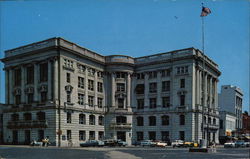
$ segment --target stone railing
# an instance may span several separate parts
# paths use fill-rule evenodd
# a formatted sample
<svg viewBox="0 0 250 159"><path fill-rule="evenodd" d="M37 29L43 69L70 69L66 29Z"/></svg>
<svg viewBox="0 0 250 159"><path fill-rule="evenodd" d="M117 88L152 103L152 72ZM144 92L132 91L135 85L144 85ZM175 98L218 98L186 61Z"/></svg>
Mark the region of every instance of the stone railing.
<svg viewBox="0 0 250 159"><path fill-rule="evenodd" d="M121 63L132 64L136 63L134 61L134 58L128 56L120 55L110 55L112 56L107 56L105 57L106 63Z"/></svg>

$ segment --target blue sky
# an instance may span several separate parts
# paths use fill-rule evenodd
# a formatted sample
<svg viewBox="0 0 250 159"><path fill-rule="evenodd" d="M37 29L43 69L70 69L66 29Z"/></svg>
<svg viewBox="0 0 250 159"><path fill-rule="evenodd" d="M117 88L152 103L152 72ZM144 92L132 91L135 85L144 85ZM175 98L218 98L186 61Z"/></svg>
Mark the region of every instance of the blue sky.
<svg viewBox="0 0 250 159"><path fill-rule="evenodd" d="M249 34L249 14L250 5L248 0L206 0L202 1L196 0L97 0L79 0L69 1L64 0L26 1L21 0L17 1L0 1L0 35L1 39L0 44L0 58L4 58L4 50L13 48L42 40L53 37L61 37L104 55L121 54L137 57L179 49L191 47L202 49L201 38L201 1L207 7L211 8L212 13L205 18L205 54L217 63L222 74L219 79L219 86L227 84L235 85L241 88L244 93L243 110L249 110ZM4 102L4 75L2 69L4 64L0 63L0 84L0 102Z"/></svg>

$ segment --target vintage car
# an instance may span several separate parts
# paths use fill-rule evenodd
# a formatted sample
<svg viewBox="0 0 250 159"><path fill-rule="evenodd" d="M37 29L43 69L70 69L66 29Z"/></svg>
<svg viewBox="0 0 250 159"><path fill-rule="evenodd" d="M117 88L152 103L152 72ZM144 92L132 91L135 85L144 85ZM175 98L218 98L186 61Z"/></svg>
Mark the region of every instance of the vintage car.
<svg viewBox="0 0 250 159"><path fill-rule="evenodd" d="M184 141L182 140L174 140L176 141L172 142L171 146L172 144L172 147L183 147L184 145Z"/></svg>
<svg viewBox="0 0 250 159"><path fill-rule="evenodd" d="M83 143L80 143L80 146L83 147L100 147L104 146L104 142L103 141L93 140L89 140Z"/></svg>
<svg viewBox="0 0 250 159"><path fill-rule="evenodd" d="M224 148L234 148L235 147L235 143L232 141L226 141L228 142L224 143Z"/></svg>
<svg viewBox="0 0 250 159"><path fill-rule="evenodd" d="M141 141L141 146L144 146L142 147L147 146L152 146L153 144L154 143L150 140L145 140Z"/></svg>

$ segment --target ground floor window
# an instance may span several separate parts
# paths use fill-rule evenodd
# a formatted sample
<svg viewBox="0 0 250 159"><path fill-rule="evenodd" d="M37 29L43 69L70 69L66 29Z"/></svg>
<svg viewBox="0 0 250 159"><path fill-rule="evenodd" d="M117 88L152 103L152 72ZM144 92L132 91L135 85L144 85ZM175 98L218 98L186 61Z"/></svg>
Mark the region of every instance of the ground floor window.
<svg viewBox="0 0 250 159"><path fill-rule="evenodd" d="M98 140L103 140L104 138L104 132L103 131L99 131L98 134Z"/></svg>
<svg viewBox="0 0 250 159"><path fill-rule="evenodd" d="M143 140L144 137L143 132L137 132L137 141L139 141Z"/></svg>
<svg viewBox="0 0 250 159"><path fill-rule="evenodd" d="M84 131L79 131L79 140L86 140L86 132Z"/></svg>
<svg viewBox="0 0 250 159"><path fill-rule="evenodd" d="M161 137L162 139L160 140L165 141L169 141L169 131L162 131L161 133Z"/></svg>
<svg viewBox="0 0 250 159"><path fill-rule="evenodd" d="M89 131L89 140L95 140L95 131Z"/></svg>
<svg viewBox="0 0 250 159"><path fill-rule="evenodd" d="M149 131L149 140L156 140L156 132L154 131Z"/></svg>
<svg viewBox="0 0 250 159"><path fill-rule="evenodd" d="M179 139L185 141L185 132L183 131L179 131Z"/></svg>
<svg viewBox="0 0 250 159"><path fill-rule="evenodd" d="M67 140L71 140L72 139L71 134L71 130L67 130Z"/></svg>

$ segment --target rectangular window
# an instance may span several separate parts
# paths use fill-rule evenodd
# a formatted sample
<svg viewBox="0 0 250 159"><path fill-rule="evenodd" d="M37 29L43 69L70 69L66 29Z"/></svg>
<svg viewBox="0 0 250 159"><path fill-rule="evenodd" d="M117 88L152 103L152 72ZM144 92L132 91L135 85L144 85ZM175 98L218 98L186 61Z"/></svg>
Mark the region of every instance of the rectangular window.
<svg viewBox="0 0 250 159"><path fill-rule="evenodd" d="M16 95L15 98L15 104L17 104L17 105L21 103L21 95Z"/></svg>
<svg viewBox="0 0 250 159"><path fill-rule="evenodd" d="M103 99L98 97L98 102L97 100L98 104L98 108L102 108L103 106Z"/></svg>
<svg viewBox="0 0 250 159"><path fill-rule="evenodd" d="M156 78L157 76L157 72L155 71L151 72L149 72L149 79L152 78Z"/></svg>
<svg viewBox="0 0 250 159"><path fill-rule="evenodd" d="M183 131L179 131L179 139L185 141L185 132Z"/></svg>
<svg viewBox="0 0 250 159"><path fill-rule="evenodd" d="M162 97L162 107L169 107L170 105L170 97Z"/></svg>
<svg viewBox="0 0 250 159"><path fill-rule="evenodd" d="M98 134L98 140L103 140L104 138L104 132L103 131L99 131Z"/></svg>
<svg viewBox="0 0 250 159"><path fill-rule="evenodd" d="M47 82L48 78L48 63L42 63L44 64L40 64L40 82Z"/></svg>
<svg viewBox="0 0 250 159"><path fill-rule="evenodd" d="M184 106L185 104L185 95L181 95L180 98L180 106Z"/></svg>
<svg viewBox="0 0 250 159"><path fill-rule="evenodd" d="M84 105L84 94L82 94L78 93L78 104L80 105Z"/></svg>
<svg viewBox="0 0 250 159"><path fill-rule="evenodd" d="M138 73L137 75L137 79L144 79L144 73Z"/></svg>
<svg viewBox="0 0 250 159"><path fill-rule="evenodd" d="M84 78L80 77L78 77L78 88L80 88L84 89Z"/></svg>
<svg viewBox="0 0 250 159"><path fill-rule="evenodd" d="M156 98L150 98L150 108L156 108Z"/></svg>
<svg viewBox="0 0 250 159"><path fill-rule="evenodd" d="M149 140L156 140L156 132L154 131L150 131L148 132L149 136Z"/></svg>
<svg viewBox="0 0 250 159"><path fill-rule="evenodd" d="M118 108L122 108L123 110L124 106L124 99L122 98L118 98Z"/></svg>
<svg viewBox="0 0 250 159"><path fill-rule="evenodd" d="M71 123L71 113L68 112L67 115L67 123Z"/></svg>
<svg viewBox="0 0 250 159"><path fill-rule="evenodd" d="M33 94L28 94L28 104L34 103L33 102Z"/></svg>
<svg viewBox="0 0 250 159"><path fill-rule="evenodd" d="M162 139L160 140L167 142L165 141L169 142L170 141L169 138L169 131L162 131L161 133L161 137Z"/></svg>
<svg viewBox="0 0 250 159"><path fill-rule="evenodd" d="M96 83L98 84L97 87L97 91L99 92L103 92L103 84L100 82Z"/></svg>
<svg viewBox="0 0 250 159"><path fill-rule="evenodd" d="M103 72L98 71L97 74L97 75L99 78L103 78Z"/></svg>
<svg viewBox="0 0 250 159"><path fill-rule="evenodd" d="M120 92L124 92L125 90L125 84L123 83L117 83L117 91Z"/></svg>
<svg viewBox="0 0 250 159"><path fill-rule="evenodd" d="M137 99L137 109L144 109L144 99Z"/></svg>
<svg viewBox="0 0 250 159"><path fill-rule="evenodd" d="M31 66L27 67L27 84L33 84L34 82L34 66Z"/></svg>
<svg viewBox="0 0 250 159"><path fill-rule="evenodd" d="M70 73L66 73L66 79L67 83L70 83L71 78L70 77Z"/></svg>
<svg viewBox="0 0 250 159"><path fill-rule="evenodd" d="M170 81L163 81L162 84L162 92L170 91Z"/></svg>
<svg viewBox="0 0 250 159"><path fill-rule="evenodd" d="M157 91L157 83L150 83L149 88L149 92L152 93L156 93Z"/></svg>
<svg viewBox="0 0 250 159"><path fill-rule="evenodd" d="M67 140L71 140L72 138L71 134L71 130L67 130Z"/></svg>
<svg viewBox="0 0 250 159"><path fill-rule="evenodd" d="M83 73L85 72L85 66L80 64L77 64L78 72Z"/></svg>
<svg viewBox="0 0 250 159"><path fill-rule="evenodd" d="M175 68L177 69L177 74L187 74L188 72L188 66L183 66Z"/></svg>
<svg viewBox="0 0 250 159"><path fill-rule="evenodd" d="M137 136L137 141L141 141L144 140L144 136L143 132L136 132Z"/></svg>
<svg viewBox="0 0 250 159"><path fill-rule="evenodd" d="M79 131L79 140L86 140L86 132L84 131Z"/></svg>
<svg viewBox="0 0 250 159"><path fill-rule="evenodd" d="M71 103L71 95L68 91L67 94L67 103Z"/></svg>
<svg viewBox="0 0 250 159"><path fill-rule="evenodd" d="M169 69L165 69L167 70L162 70L162 77L165 77L170 76L171 70Z"/></svg>
<svg viewBox="0 0 250 159"><path fill-rule="evenodd" d="M89 90L93 91L94 89L94 81L92 80L88 80L88 90Z"/></svg>
<svg viewBox="0 0 250 159"><path fill-rule="evenodd" d="M116 72L116 78L125 78L125 73L123 72Z"/></svg>
<svg viewBox="0 0 250 159"><path fill-rule="evenodd" d="M90 107L93 107L94 105L94 96L88 96L88 103Z"/></svg>
<svg viewBox="0 0 250 159"><path fill-rule="evenodd" d="M20 86L21 84L21 69L16 69L14 72L14 82L15 86Z"/></svg>
<svg viewBox="0 0 250 159"><path fill-rule="evenodd" d="M185 88L185 79L180 79L180 88Z"/></svg>
<svg viewBox="0 0 250 159"><path fill-rule="evenodd" d="M47 92L41 92L41 102L43 103L47 101Z"/></svg>
<svg viewBox="0 0 250 159"><path fill-rule="evenodd" d="M89 140L95 140L95 131L89 131Z"/></svg>
<svg viewBox="0 0 250 159"><path fill-rule="evenodd" d="M73 61L66 59L64 59L64 66L66 67L73 68Z"/></svg>
<svg viewBox="0 0 250 159"><path fill-rule="evenodd" d="M95 72L95 69L89 68L88 71L88 75L90 76L94 76Z"/></svg>

